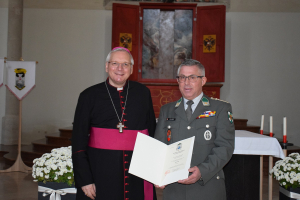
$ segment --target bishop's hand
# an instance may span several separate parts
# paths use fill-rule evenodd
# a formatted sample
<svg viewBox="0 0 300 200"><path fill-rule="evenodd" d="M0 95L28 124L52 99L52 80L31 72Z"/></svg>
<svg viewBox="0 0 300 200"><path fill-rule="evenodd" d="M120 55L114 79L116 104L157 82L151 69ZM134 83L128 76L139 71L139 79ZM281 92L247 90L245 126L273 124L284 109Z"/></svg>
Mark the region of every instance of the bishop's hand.
<svg viewBox="0 0 300 200"><path fill-rule="evenodd" d="M95 184L88 184L90 185L83 186L82 189L85 195L94 200L96 196L96 189Z"/></svg>

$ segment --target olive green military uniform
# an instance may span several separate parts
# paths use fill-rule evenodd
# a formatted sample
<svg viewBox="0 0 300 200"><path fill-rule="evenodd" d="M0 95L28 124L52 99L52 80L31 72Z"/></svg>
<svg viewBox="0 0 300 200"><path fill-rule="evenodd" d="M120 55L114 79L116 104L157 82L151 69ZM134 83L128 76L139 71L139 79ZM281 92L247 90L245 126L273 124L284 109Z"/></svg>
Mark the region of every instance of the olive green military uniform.
<svg viewBox="0 0 300 200"><path fill-rule="evenodd" d="M235 130L232 115L232 109L230 104L216 99L212 99L204 95L192 115L190 121L188 121L186 115L184 107L184 102L183 98L175 102L170 103L163 106L160 111L159 120L156 129L155 138L167 144L170 144L190 137L195 136L195 140L191 164L191 167L197 166L199 169L202 176L200 180L193 184L187 185L176 183L171 184L166 186L163 192L163 200L226 200L225 179L224 174L222 169L230 159L234 150ZM207 111L215 111L215 115L197 119L198 116L206 112ZM168 127L171 131L171 138L169 142L167 139L167 135ZM208 133L205 137L205 132Z"/></svg>

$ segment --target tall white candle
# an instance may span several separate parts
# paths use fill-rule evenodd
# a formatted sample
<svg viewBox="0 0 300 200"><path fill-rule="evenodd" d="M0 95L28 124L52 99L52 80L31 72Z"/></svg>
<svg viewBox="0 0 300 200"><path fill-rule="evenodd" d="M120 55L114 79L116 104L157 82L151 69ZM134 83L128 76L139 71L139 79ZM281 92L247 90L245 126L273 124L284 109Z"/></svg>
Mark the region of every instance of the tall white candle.
<svg viewBox="0 0 300 200"><path fill-rule="evenodd" d="M270 116L270 133L273 133L273 118L274 117Z"/></svg>
<svg viewBox="0 0 300 200"><path fill-rule="evenodd" d="M264 115L262 115L261 119L261 123L260 134L264 134L263 133L264 119Z"/></svg>
<svg viewBox="0 0 300 200"><path fill-rule="evenodd" d="M287 120L285 116L283 119L283 135L286 136L287 134Z"/></svg>
<svg viewBox="0 0 300 200"><path fill-rule="evenodd" d="M264 122L264 115L262 115L261 120L261 126L260 130L263 130Z"/></svg>

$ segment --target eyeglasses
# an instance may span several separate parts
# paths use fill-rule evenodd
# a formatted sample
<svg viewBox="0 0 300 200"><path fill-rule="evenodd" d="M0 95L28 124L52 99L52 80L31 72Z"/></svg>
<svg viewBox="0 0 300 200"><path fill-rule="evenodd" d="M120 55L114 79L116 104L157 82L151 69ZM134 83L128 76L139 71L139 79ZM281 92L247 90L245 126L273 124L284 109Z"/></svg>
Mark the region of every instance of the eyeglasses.
<svg viewBox="0 0 300 200"><path fill-rule="evenodd" d="M122 68L127 68L131 66L133 64L131 63L125 63L127 62L123 63L119 63L114 61L112 61L107 63L111 64L111 66L115 68L119 67L120 64Z"/></svg>
<svg viewBox="0 0 300 200"><path fill-rule="evenodd" d="M191 83L193 83L197 81L197 78L202 78L205 76L201 76L191 75L189 76L176 76L176 77L179 83L180 82L185 82L187 78Z"/></svg>

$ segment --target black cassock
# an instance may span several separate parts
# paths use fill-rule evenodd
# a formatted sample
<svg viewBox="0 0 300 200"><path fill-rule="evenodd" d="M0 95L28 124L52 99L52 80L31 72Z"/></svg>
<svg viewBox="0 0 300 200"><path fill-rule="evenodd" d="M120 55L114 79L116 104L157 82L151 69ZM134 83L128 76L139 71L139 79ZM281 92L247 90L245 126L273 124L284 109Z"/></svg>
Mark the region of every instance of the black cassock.
<svg viewBox="0 0 300 200"><path fill-rule="evenodd" d="M122 109L126 108L123 116L124 130L141 130L148 129L149 135L154 136L156 122L150 92L150 90L142 84L128 80L122 91L110 85L107 78L106 82L107 89L104 82L93 86L85 90L80 94L75 114L72 136L72 154L75 180L75 184L77 188L77 199L91 199L84 195L81 187L90 184L95 183L96 187L96 199L107 200L144 200L144 180L128 173L130 162L132 155L132 151L118 150L113 150L94 148L88 146L89 140L89 136L91 127L111 129L116 129L119 122L115 109L118 113L120 119L122 115ZM107 87L109 91L115 107L114 109L108 93ZM153 199L156 199L155 189L153 187ZM127 95L127 101L125 106L126 97ZM127 94L127 87L128 89L128 97Z"/></svg>

